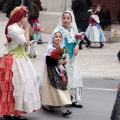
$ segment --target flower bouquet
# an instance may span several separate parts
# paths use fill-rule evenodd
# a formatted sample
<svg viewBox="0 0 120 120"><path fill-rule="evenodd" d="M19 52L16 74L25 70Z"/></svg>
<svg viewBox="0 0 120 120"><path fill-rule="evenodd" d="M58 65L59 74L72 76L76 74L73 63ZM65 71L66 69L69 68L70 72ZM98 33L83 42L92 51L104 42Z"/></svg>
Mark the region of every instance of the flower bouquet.
<svg viewBox="0 0 120 120"><path fill-rule="evenodd" d="M66 59L66 55L68 52L68 48L67 50L64 46L64 48L57 48L52 51L50 57L57 60L63 59L64 61Z"/></svg>
<svg viewBox="0 0 120 120"><path fill-rule="evenodd" d="M57 48L53 50L50 55L50 58L52 58L56 60L61 60L61 59L65 60L66 58L66 54L68 53L68 49L64 48ZM61 76L63 84L66 84L67 82L65 75L65 71L66 72L64 67L62 66L64 65L58 65L58 67L55 67L58 74Z"/></svg>

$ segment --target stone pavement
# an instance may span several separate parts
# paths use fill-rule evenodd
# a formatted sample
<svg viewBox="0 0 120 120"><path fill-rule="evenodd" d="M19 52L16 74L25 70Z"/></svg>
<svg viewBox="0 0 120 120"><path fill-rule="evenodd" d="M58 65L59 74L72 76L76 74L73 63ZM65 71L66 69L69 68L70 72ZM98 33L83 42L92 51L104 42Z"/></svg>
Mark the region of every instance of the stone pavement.
<svg viewBox="0 0 120 120"><path fill-rule="evenodd" d="M83 45L83 50L81 50L79 51L78 60L80 64L80 68L82 76L85 77L91 77L91 78L95 77L112 79L113 78L119 78L120 76L120 63L118 61L117 57L117 53L120 49L120 43L118 42L114 42L116 43L105 43L105 46L102 48L101 49L97 48L85 48L85 45ZM46 48L49 37L49 34L44 34L43 32L43 44L38 45L39 53L36 59L31 59L34 65L35 69L36 72L38 77L40 76L43 60L43 58ZM8 20L9 19L5 17L5 14L0 13L0 48L1 48L3 43L6 41L4 33L4 29L6 24ZM97 43L94 43L91 45L96 47L100 45Z"/></svg>

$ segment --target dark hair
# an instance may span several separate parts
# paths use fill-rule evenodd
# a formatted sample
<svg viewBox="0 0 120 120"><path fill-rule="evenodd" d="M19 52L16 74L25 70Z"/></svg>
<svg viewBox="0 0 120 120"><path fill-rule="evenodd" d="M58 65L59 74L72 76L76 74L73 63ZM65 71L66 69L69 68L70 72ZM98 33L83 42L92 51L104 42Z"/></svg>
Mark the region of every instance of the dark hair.
<svg viewBox="0 0 120 120"><path fill-rule="evenodd" d="M56 33L60 33L63 39L63 36L61 31L58 31L54 33L54 37L56 34Z"/></svg>
<svg viewBox="0 0 120 120"><path fill-rule="evenodd" d="M102 3L97 4L101 6L101 12L106 13L104 12L109 12L109 10L105 3L102 2Z"/></svg>
<svg viewBox="0 0 120 120"><path fill-rule="evenodd" d="M64 14L69 14L71 17L72 20L72 16L69 12L65 12L62 14L62 18Z"/></svg>

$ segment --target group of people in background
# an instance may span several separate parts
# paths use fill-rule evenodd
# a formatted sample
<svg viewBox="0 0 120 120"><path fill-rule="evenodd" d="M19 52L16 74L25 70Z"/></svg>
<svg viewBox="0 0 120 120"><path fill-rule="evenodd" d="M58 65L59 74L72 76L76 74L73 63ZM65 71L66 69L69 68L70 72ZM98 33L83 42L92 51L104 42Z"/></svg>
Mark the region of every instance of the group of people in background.
<svg viewBox="0 0 120 120"><path fill-rule="evenodd" d="M101 49L104 45L105 40L104 33L103 34L102 29L106 26L111 26L111 17L109 11L109 10L106 5L102 3L98 4L99 5L95 8L94 12L93 10L89 12L88 12L90 8L91 4L91 1L87 0L73 0L72 3L72 10L74 11L75 19L79 32L85 32L85 36L83 41L80 42L79 49L82 49L82 44L87 43L86 47L92 47L91 44L95 42L96 44L96 42L100 43L99 49L100 47Z"/></svg>
<svg viewBox="0 0 120 120"><path fill-rule="evenodd" d="M7 39L7 43L3 46L6 47L7 45L7 52L3 53L3 56L0 56L0 103L0 114L7 120L28 120L20 115L34 112L40 109L42 104L43 110L50 112L54 112L56 107L59 106L63 117L69 116L72 112L67 109L66 105L73 107L80 108L84 107L81 104L83 83L77 58L78 53L82 46L84 39L87 43L86 47L90 47L93 42L100 42L100 49L104 46L105 38L102 29L104 26L111 25L111 19L109 11L105 5L103 8L102 4L98 4L96 10L92 9L90 13L88 11L90 5L91 7L91 0L72 0L72 8L73 12L69 10L63 12L59 20L58 24L51 34L49 39L47 48L44 56L43 65L39 81L37 81L35 71L31 62L24 48L27 46L33 45L36 41L30 33L30 25L33 27L39 24L38 17L39 19L39 11L43 10L40 0L25 0L24 3L25 6L21 6L21 0L6 0L6 3L3 8L1 12L7 12L7 17L10 17L5 29L5 34ZM11 2L13 3L12 8L7 9ZM116 103L120 103L119 99L117 99ZM78 33L83 32L83 35ZM113 120L120 120L118 119L110 119ZM12 113L15 116L11 116ZM119 97L119 91L118 94Z"/></svg>

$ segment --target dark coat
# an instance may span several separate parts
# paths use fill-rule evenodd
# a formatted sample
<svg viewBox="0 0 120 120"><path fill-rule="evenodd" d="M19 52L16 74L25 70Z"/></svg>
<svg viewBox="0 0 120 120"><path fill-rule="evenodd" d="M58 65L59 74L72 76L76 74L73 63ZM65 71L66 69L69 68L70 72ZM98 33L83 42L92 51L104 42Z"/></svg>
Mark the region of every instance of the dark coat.
<svg viewBox="0 0 120 120"><path fill-rule="evenodd" d="M92 0L86 0L88 7L89 10L89 7L93 6L92 5Z"/></svg>
<svg viewBox="0 0 120 120"><path fill-rule="evenodd" d="M28 7L29 5L29 0L24 0L23 3L24 6Z"/></svg>
<svg viewBox="0 0 120 120"><path fill-rule="evenodd" d="M6 17L10 17L10 14L12 10L16 7L20 6L22 4L22 0L7 0L6 3L3 8L2 12L5 13L6 11Z"/></svg>
<svg viewBox="0 0 120 120"><path fill-rule="evenodd" d="M72 9L74 12L75 17L76 21L83 20L89 20L89 15L87 11L88 11L88 9L87 2L83 0L75 0L77 1L73 1L72 4Z"/></svg>
<svg viewBox="0 0 120 120"><path fill-rule="evenodd" d="M39 16L39 11L42 11L43 9L41 5L41 4L40 0L29 0L29 4L28 8L29 12L29 20L37 19Z"/></svg>
<svg viewBox="0 0 120 120"><path fill-rule="evenodd" d="M117 18L119 23L120 23L120 8L117 14Z"/></svg>
<svg viewBox="0 0 120 120"><path fill-rule="evenodd" d="M87 12L88 10L88 6L86 1L84 0L75 0L77 1L73 1L72 4L72 10L74 11L75 19L78 29L79 29L80 27L81 31L85 31L88 26L89 22L88 24L88 21L90 17L89 13Z"/></svg>
<svg viewBox="0 0 120 120"><path fill-rule="evenodd" d="M103 11L98 12L99 20L100 18L100 23L102 27L106 26L111 25L111 16L109 10L107 10L103 12Z"/></svg>

